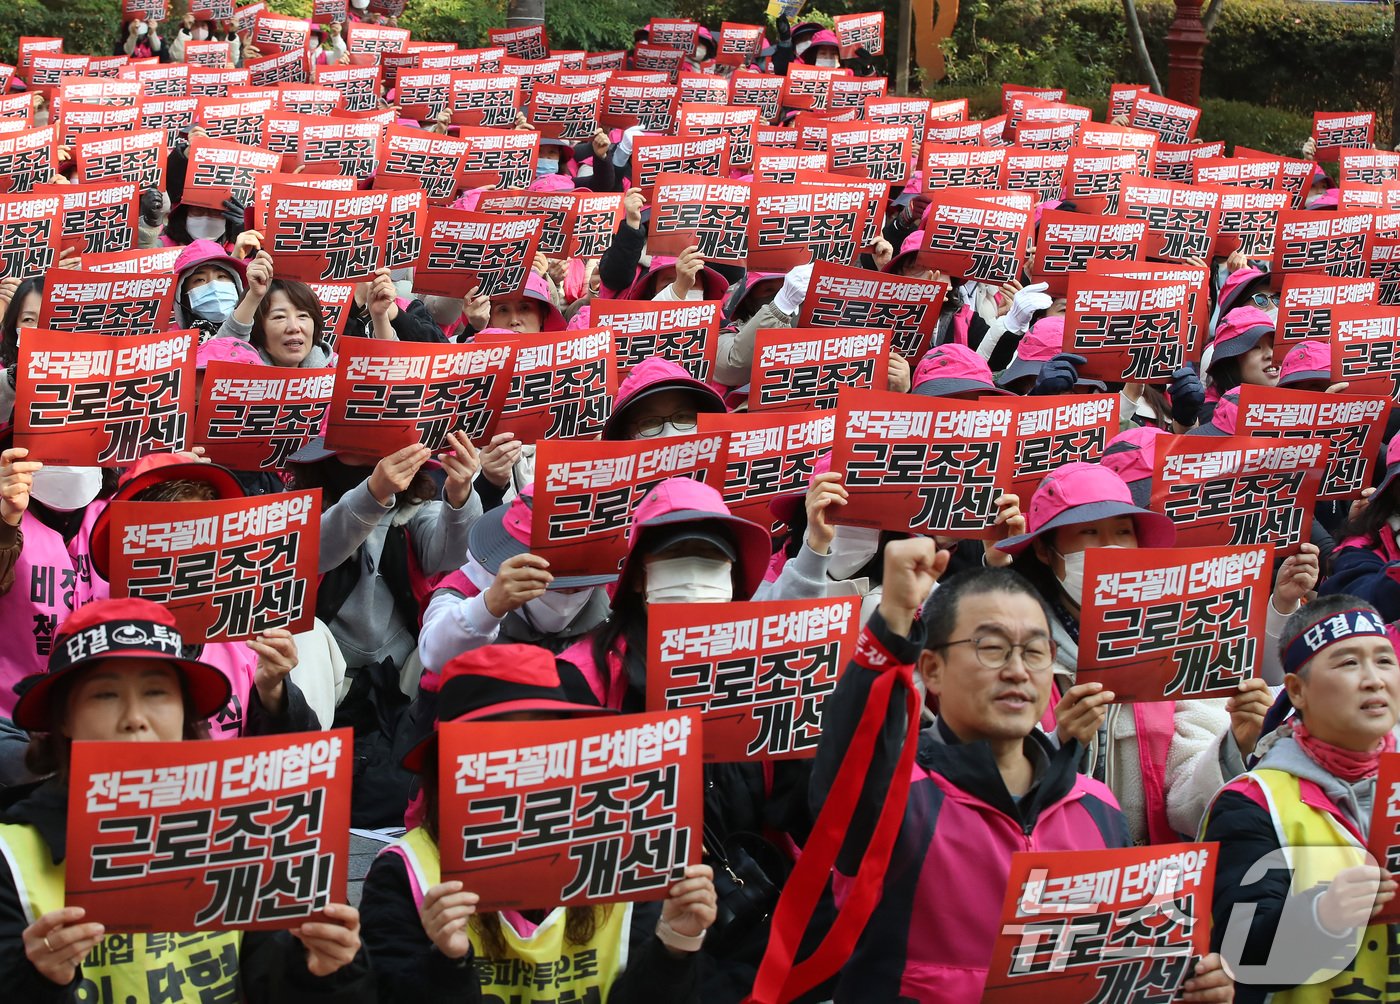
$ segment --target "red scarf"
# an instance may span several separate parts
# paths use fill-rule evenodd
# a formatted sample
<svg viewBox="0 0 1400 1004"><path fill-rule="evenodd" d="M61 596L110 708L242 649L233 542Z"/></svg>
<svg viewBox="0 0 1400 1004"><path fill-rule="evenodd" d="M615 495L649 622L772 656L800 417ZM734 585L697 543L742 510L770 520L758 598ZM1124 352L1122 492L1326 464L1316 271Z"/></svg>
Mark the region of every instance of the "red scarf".
<svg viewBox="0 0 1400 1004"><path fill-rule="evenodd" d="M1292 736L1307 756L1331 774L1349 783L1354 783L1378 773L1380 754L1395 751L1396 743L1393 733L1387 733L1375 748L1368 752L1360 752L1344 749L1316 738L1309 733L1303 721L1295 717L1292 723Z"/></svg>

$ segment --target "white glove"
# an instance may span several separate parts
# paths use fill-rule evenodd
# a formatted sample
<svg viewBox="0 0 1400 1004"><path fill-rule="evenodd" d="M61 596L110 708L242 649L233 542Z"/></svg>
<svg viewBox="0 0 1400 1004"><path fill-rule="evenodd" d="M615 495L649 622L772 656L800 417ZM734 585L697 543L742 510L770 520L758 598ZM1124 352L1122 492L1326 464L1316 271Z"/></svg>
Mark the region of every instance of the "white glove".
<svg viewBox="0 0 1400 1004"><path fill-rule="evenodd" d="M813 270L813 265L809 263L794 268L788 273L781 288L774 298L773 303L777 310L786 315L795 315L805 299Z"/></svg>
<svg viewBox="0 0 1400 1004"><path fill-rule="evenodd" d="M1005 329L1011 332L1024 333L1028 329L1032 317L1037 311L1047 309L1052 305L1054 299L1045 292L1048 288L1048 283L1042 281L1023 288L1014 295L1012 306L1005 319Z"/></svg>
<svg viewBox="0 0 1400 1004"><path fill-rule="evenodd" d="M633 141L636 136L644 132L643 127L639 124L625 129L613 152L613 161L615 166L622 166L631 158L633 147Z"/></svg>

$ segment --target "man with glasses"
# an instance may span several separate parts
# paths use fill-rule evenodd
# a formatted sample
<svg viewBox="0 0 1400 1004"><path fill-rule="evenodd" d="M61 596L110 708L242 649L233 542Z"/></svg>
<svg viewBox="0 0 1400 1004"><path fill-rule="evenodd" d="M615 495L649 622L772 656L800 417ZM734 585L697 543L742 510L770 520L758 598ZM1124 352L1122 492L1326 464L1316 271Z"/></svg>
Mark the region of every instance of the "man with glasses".
<svg viewBox="0 0 1400 1004"><path fill-rule="evenodd" d="M973 569L953 576L928 596L949 560L928 538L892 542L885 548L884 597L861 638L855 658L825 706L824 725L811 784L816 809L843 786L836 778L844 762L859 757L862 715L870 699L888 705L837 862L836 891L843 908L867 853L876 856L878 821L889 803L903 810L878 901L836 988L835 1001L961 1002L978 999L991 961L1012 854L1021 850L1093 850L1127 845L1127 826L1108 787L1076 772L1082 749L1075 740L1060 748L1037 726L1050 700L1055 650L1046 606L1029 582L1009 569ZM910 723L909 687L916 669L939 709L935 723L919 732L912 764L900 762ZM1202 961L1181 1000L1229 1000L1229 982L1214 955ZM892 688L886 673L903 677Z"/></svg>

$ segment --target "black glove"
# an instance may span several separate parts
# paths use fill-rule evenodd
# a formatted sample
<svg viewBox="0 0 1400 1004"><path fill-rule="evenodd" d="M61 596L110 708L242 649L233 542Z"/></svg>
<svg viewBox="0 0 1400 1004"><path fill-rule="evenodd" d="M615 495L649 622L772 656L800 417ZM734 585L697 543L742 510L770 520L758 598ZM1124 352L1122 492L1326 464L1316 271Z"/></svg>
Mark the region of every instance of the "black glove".
<svg viewBox="0 0 1400 1004"><path fill-rule="evenodd" d="M1035 384L1030 393L1033 396L1059 395L1071 393L1079 378L1077 367L1087 364L1086 358L1077 354L1059 353L1042 365Z"/></svg>
<svg viewBox="0 0 1400 1004"><path fill-rule="evenodd" d="M226 226L226 233L237 235L245 230L245 204L239 200L227 199L222 204L224 218Z"/></svg>
<svg viewBox="0 0 1400 1004"><path fill-rule="evenodd" d="M868 49L862 45L855 50L853 57L849 62L855 76L860 77L867 77L873 75L874 71L873 58Z"/></svg>
<svg viewBox="0 0 1400 1004"><path fill-rule="evenodd" d="M1202 382L1192 367L1182 367L1174 372L1168 391L1173 421L1182 426L1190 427L1195 425L1205 401L1205 390Z"/></svg>
<svg viewBox="0 0 1400 1004"><path fill-rule="evenodd" d="M164 200L161 191L153 188L142 191L140 199L140 215L143 223L149 227L155 227L161 224L161 217Z"/></svg>
<svg viewBox="0 0 1400 1004"><path fill-rule="evenodd" d="M791 42L791 27L789 19L786 15L781 15L776 22L777 41L779 45L784 45Z"/></svg>

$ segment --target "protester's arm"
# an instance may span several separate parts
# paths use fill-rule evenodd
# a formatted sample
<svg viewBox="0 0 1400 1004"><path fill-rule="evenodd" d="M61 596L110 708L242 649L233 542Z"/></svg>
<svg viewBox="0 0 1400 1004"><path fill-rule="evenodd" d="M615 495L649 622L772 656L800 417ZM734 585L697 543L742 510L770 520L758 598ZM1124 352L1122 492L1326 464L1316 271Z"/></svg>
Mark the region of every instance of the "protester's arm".
<svg viewBox="0 0 1400 1004"><path fill-rule="evenodd" d="M720 383L731 386L740 386L749 383L752 373L752 364L756 334L761 329L791 327L796 323L796 315L786 315L771 302L762 305L749 320L739 327L737 331L731 329L721 332L716 353L715 377Z"/></svg>
<svg viewBox="0 0 1400 1004"><path fill-rule="evenodd" d="M408 534L420 567L425 574L451 571L459 567L468 551L468 537L471 526L482 514L481 500L470 488L480 468L479 453L466 437L464 432L450 434L447 441L448 452L439 454L439 460L447 476L441 501L417 506L408 523ZM460 492L468 493L462 498Z"/></svg>
<svg viewBox="0 0 1400 1004"><path fill-rule="evenodd" d="M647 234L641 220L641 212L644 205L641 189L631 189L624 197L625 218L619 225L612 242L599 260L598 273L601 287L616 294L623 294L635 281L641 255L645 248Z"/></svg>
<svg viewBox="0 0 1400 1004"><path fill-rule="evenodd" d="M15 571L23 546L22 521L28 506L33 476L42 465L35 459L30 458L28 449L12 447L0 454L0 597L6 594L14 587Z"/></svg>
<svg viewBox="0 0 1400 1004"><path fill-rule="evenodd" d="M490 613L481 594L467 597L453 589L439 588L433 595L424 614L419 640L419 654L425 669L439 672L454 657L464 652L492 644L498 636L501 620Z"/></svg>
<svg viewBox="0 0 1400 1004"><path fill-rule="evenodd" d="M319 571L323 574L337 567L358 550L378 524L393 511L394 498L391 494L387 505L380 503L371 492L367 480L354 487L322 514Z"/></svg>
<svg viewBox="0 0 1400 1004"><path fill-rule="evenodd" d="M1195 834L1214 795L1224 783L1245 770L1243 759L1230 729L1230 718L1223 698L1176 702L1174 717L1174 730L1169 746L1165 780L1167 818L1173 829L1181 834Z"/></svg>
<svg viewBox="0 0 1400 1004"><path fill-rule="evenodd" d="M627 966L614 983L607 999L608 1004L650 1004L659 1000L679 1004L700 1004L700 973L705 961L704 952L676 953L668 950L655 933L661 913L660 901L634 904L629 931L629 956Z"/></svg>
<svg viewBox="0 0 1400 1004"><path fill-rule="evenodd" d="M364 919L363 931L366 948L372 959L382 998L386 1001L444 1001L479 1002L482 997L470 954L461 959L451 959L439 952L424 930L411 888L405 861L396 853L381 853L372 864L364 881L361 901Z"/></svg>
<svg viewBox="0 0 1400 1004"><path fill-rule="evenodd" d="M23 548L23 535L19 526L0 520L0 596L7 594L13 587L15 580L15 568Z"/></svg>
<svg viewBox="0 0 1400 1004"><path fill-rule="evenodd" d="M441 329L432 318L425 305L421 301L414 299L405 309L400 309L390 322L398 340L405 342L446 343L448 339Z"/></svg>
<svg viewBox="0 0 1400 1004"><path fill-rule="evenodd" d="M1345 594L1355 596L1374 605L1387 622L1400 619L1400 561L1388 562L1369 546L1341 546L1334 552L1331 572L1318 588L1321 594Z"/></svg>
<svg viewBox="0 0 1400 1004"><path fill-rule="evenodd" d="M267 251L259 250L253 259L248 262L245 273L246 288L238 304L218 332L219 336L233 336L247 341L253 326L257 309L266 296L273 277L273 259Z"/></svg>

